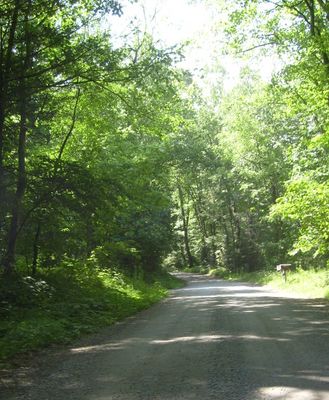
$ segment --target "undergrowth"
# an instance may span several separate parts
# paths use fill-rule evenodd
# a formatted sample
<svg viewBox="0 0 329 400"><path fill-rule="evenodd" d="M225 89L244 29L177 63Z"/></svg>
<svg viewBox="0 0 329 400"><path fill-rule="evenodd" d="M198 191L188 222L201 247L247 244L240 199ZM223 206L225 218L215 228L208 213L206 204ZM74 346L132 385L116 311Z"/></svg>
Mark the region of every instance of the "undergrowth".
<svg viewBox="0 0 329 400"><path fill-rule="evenodd" d="M284 290L297 295L302 295L303 297L316 298L325 298L329 300L329 269L309 269L305 270L300 268L287 272L287 278L286 283L282 278L281 274L274 270L264 270L253 272L249 272L233 273L224 267L210 268L208 269L204 267L197 267L183 270L189 272L205 274L213 278L244 281L268 286L277 289Z"/></svg>
<svg viewBox="0 0 329 400"><path fill-rule="evenodd" d="M148 283L140 279L130 278L119 272L113 271L102 271L80 266L76 268L72 265L39 273L37 277L24 276L9 280L0 279L0 361L7 360L16 354L37 349L57 343L66 343L83 334L92 332L148 307L167 295L168 289L182 286L182 282L166 273L162 272L152 276Z"/></svg>
<svg viewBox="0 0 329 400"><path fill-rule="evenodd" d="M291 293L305 297L314 298L325 298L329 300L329 269L316 270L314 269L305 270L298 268L295 270L287 272L287 278L286 283L282 278L281 274L275 271L261 271L248 273L232 274L227 276L228 279L239 280L265 285L277 289L289 291Z"/></svg>

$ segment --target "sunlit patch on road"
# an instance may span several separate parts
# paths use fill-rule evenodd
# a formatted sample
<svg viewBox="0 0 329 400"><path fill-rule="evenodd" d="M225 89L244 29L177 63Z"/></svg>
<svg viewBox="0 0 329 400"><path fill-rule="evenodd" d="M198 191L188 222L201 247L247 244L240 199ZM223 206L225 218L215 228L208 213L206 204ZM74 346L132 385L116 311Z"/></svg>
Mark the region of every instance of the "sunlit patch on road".
<svg viewBox="0 0 329 400"><path fill-rule="evenodd" d="M326 393L320 394L322 393L315 393L310 390L300 390L299 388L287 387L268 387L259 389L256 395L258 399L261 394L261 398L275 400L328 400L328 396Z"/></svg>
<svg viewBox="0 0 329 400"><path fill-rule="evenodd" d="M187 288L174 290L170 298L155 306L71 348L59 365L52 365L46 379L41 379L30 385L28 399L127 400L323 400L329 400L329 326L327 306L314 300L286 298L260 287L194 277Z"/></svg>

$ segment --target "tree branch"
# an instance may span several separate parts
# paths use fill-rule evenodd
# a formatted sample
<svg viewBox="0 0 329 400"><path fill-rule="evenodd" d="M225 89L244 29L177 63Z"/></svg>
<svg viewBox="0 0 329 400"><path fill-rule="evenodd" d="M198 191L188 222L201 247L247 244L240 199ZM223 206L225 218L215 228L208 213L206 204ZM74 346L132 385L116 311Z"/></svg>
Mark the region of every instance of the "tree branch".
<svg viewBox="0 0 329 400"><path fill-rule="evenodd" d="M277 43L273 41L270 42L264 43L256 45L252 47L241 51L236 53L237 54L244 54L250 51L254 50L258 48L264 47L272 45L274 45Z"/></svg>
<svg viewBox="0 0 329 400"><path fill-rule="evenodd" d="M76 94L76 99L73 111L71 124L68 132L67 133L61 146L56 161L55 159L54 170L54 176L56 175L58 168L60 162L66 145L73 132L75 125L76 122L77 108L81 92L79 87Z"/></svg>

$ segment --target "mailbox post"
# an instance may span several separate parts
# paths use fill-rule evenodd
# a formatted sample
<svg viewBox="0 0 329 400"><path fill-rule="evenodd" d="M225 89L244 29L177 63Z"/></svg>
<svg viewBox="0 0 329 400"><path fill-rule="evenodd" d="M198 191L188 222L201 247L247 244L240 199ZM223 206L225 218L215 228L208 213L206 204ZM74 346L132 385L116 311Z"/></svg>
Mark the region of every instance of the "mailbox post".
<svg viewBox="0 0 329 400"><path fill-rule="evenodd" d="M291 266L291 264L279 264L276 266L276 270L281 273L282 277L284 280L285 283L287 279L287 271L289 271Z"/></svg>

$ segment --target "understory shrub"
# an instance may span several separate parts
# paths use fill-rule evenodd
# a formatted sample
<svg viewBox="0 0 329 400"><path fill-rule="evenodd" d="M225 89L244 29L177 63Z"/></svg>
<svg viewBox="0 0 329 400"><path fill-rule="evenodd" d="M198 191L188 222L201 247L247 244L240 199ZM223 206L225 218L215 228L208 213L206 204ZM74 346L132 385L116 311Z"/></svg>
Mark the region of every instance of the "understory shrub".
<svg viewBox="0 0 329 400"><path fill-rule="evenodd" d="M145 308L158 301L167 294L167 289L182 286L180 280L160 270L152 276L147 283L141 279L126 276L121 272L113 270L102 270L66 262L60 267L42 271L35 277L16 277L10 280L0 279L0 360L6 360L18 353L34 350L55 343L66 343L82 334L92 332Z"/></svg>

